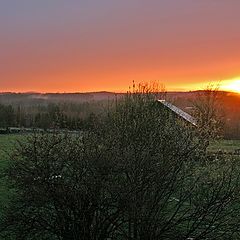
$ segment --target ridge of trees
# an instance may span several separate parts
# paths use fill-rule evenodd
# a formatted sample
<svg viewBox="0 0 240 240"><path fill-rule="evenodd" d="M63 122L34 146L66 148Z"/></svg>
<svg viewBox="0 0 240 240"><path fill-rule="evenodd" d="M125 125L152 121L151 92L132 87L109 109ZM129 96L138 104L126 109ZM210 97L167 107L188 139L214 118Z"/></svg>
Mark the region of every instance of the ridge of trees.
<svg viewBox="0 0 240 240"><path fill-rule="evenodd" d="M64 94L58 94L56 99L42 99L30 97L33 95L19 94L0 95L0 128L12 127L39 128L47 129L52 128L60 128L72 130L88 130L101 115L114 105L115 99L118 99L125 94L118 95L115 98L113 93L109 99L102 93L104 97L99 101L92 100L81 102L78 98L78 94L73 94L75 98L69 98ZM220 116L222 120L219 125L224 125L221 134L226 139L240 139L240 126L239 122L240 116L240 95L238 94L223 92L218 92L221 97L221 108L224 112L224 116ZM198 92L180 93L162 93L161 96L169 98L175 105L192 114L192 109L194 105L195 98L205 98L202 96L206 95L207 91L196 91Z"/></svg>

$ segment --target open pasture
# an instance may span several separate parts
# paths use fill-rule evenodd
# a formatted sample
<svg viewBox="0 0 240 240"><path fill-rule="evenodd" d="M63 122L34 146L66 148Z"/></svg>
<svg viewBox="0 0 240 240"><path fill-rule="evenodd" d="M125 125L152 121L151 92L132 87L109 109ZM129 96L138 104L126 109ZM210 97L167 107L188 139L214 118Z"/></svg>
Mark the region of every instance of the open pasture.
<svg viewBox="0 0 240 240"><path fill-rule="evenodd" d="M22 135L0 135L0 181L0 214L1 214L5 206L7 205L11 195L11 193L9 189L9 187L6 180L2 175L2 174L4 170L8 166L9 162L9 155L13 150L18 140L20 141L23 140L24 136Z"/></svg>
<svg viewBox="0 0 240 240"><path fill-rule="evenodd" d="M211 143L208 149L209 152L221 152L230 153L234 153L238 150L240 149L240 140L219 140L217 141L211 142Z"/></svg>

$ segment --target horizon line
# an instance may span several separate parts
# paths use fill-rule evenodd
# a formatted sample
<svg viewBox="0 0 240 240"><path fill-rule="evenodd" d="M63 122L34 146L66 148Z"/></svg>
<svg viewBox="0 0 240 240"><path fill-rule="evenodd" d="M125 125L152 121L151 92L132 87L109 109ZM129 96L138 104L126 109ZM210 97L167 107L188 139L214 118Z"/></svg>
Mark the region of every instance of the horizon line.
<svg viewBox="0 0 240 240"><path fill-rule="evenodd" d="M102 93L121 94L127 94L128 92L129 91L120 92L122 91L117 92L113 91L106 91L102 90L104 91L95 91L77 92L50 92L26 91L0 91L0 94L40 94L44 95L49 94L85 94ZM165 91L163 92L170 93L189 93L193 92L206 91L203 89L198 89L196 90L177 90ZM240 94L239 92L230 91L224 90L218 90L219 92L232 93ZM160 90L159 93L161 92Z"/></svg>

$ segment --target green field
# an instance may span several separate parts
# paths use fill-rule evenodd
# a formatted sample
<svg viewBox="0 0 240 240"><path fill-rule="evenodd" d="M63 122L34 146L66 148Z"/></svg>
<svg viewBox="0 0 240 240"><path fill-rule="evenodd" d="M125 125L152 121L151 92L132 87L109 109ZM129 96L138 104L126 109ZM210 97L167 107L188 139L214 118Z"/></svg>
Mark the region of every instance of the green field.
<svg viewBox="0 0 240 240"><path fill-rule="evenodd" d="M17 141L21 141L23 138L23 136L19 135L0 135L0 177L0 215L4 209L5 206L7 205L11 195L11 193L9 189L9 187L6 181L2 175L4 170L8 166L9 162L9 153L10 155L14 148L14 147L17 143Z"/></svg>
<svg viewBox="0 0 240 240"><path fill-rule="evenodd" d="M0 135L0 166L1 168L6 166L8 164L8 160L9 160L8 154L10 154L17 142L18 141L22 141L20 140L24 137L20 135Z"/></svg>
<svg viewBox="0 0 240 240"><path fill-rule="evenodd" d="M220 141L215 141L210 144L209 149L208 147L209 152L216 152L220 151L228 153L233 153L236 151L234 150L240 149L240 140L218 140Z"/></svg>

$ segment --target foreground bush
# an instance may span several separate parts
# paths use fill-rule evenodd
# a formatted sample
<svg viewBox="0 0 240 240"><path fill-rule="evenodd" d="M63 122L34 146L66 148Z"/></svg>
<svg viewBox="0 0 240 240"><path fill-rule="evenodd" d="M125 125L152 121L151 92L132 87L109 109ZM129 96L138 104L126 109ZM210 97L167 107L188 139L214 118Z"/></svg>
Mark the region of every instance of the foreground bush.
<svg viewBox="0 0 240 240"><path fill-rule="evenodd" d="M232 160L219 159L215 161L209 160L202 149L201 142L193 129L171 114L155 101L152 94L145 92L130 94L116 105L116 109L108 114L107 118L92 131L81 136L74 136L58 134L33 136L23 145L19 146L12 158L11 166L7 174L13 187L17 189L17 195L3 220L3 234L9 233L19 239L61 239L65 240L90 239L98 240L111 239L145 240L164 239L234 239L238 231L238 178L237 169Z"/></svg>

